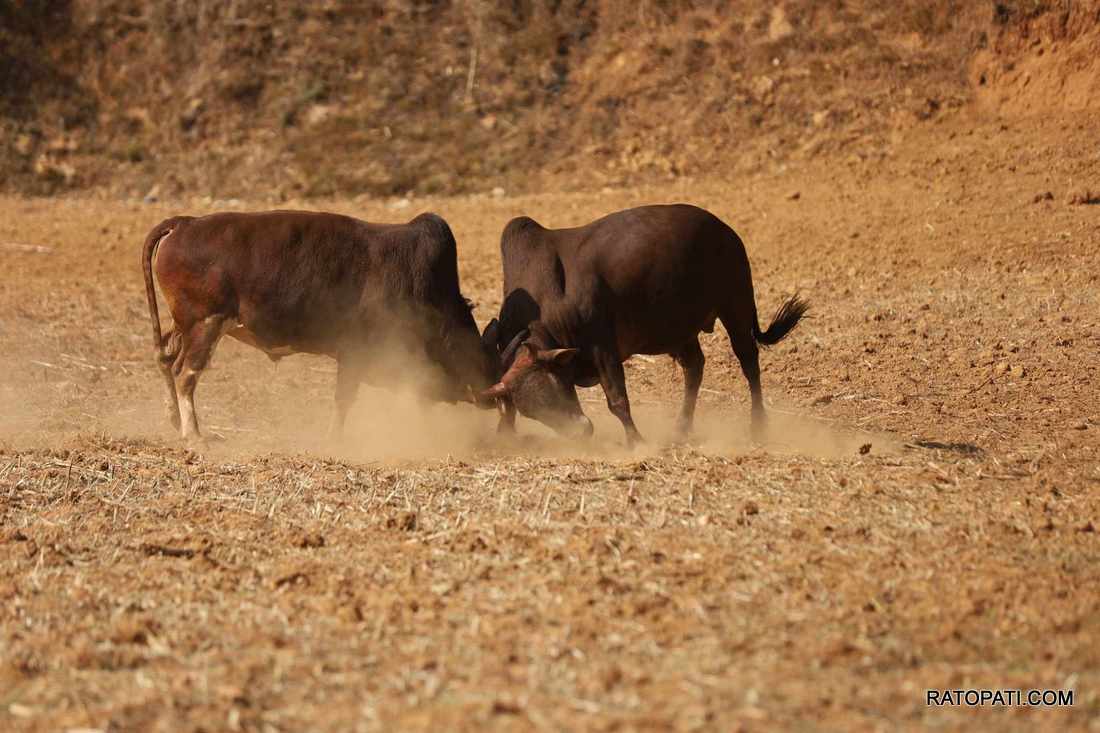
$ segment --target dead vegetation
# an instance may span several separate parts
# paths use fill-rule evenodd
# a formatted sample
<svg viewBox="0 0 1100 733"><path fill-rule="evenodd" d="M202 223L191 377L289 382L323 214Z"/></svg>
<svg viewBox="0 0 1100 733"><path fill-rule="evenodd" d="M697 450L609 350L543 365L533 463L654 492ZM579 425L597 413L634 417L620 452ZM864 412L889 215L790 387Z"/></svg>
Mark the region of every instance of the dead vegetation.
<svg viewBox="0 0 1100 733"><path fill-rule="evenodd" d="M92 188L132 197L288 198L490 191L582 190L711 175L730 177L831 154L881 158L899 135L964 105L974 93L1005 92L1023 83L1011 69L1028 61L1016 38L1034 28L1062 28L1059 3L885 2L626 2L419 2L396 0L287 5L245 0L230 3L115 0L7 4L1 11L0 152L6 190L45 193ZM1081 56L1096 42L1086 3L1076 3L1070 23ZM1060 73L1085 80L1068 57L1047 53L1042 87L1056 89ZM1070 106L1091 105L1085 86ZM1055 93L1043 101L1060 107Z"/></svg>
<svg viewBox="0 0 1100 733"><path fill-rule="evenodd" d="M5 701L9 723L30 729L80 726L148 729L180 716L192 726L297 729L668 727L682 729L823 725L856 729L879 725L879 709L898 719L950 722L952 713L924 709L924 687L1075 687L1080 707L1071 711L981 712L1011 727L1082 723L1095 708L1096 629L1093 593L1096 532L1077 518L1098 512L1089 492L1049 488L1035 474L999 481L981 463L940 455L921 472L925 457L818 460L753 452L729 458L672 448L644 461L452 460L413 466L375 467L302 456L213 461L154 443L93 438L70 441L62 450L21 452L0 466L8 515L36 516L32 523L5 522L5 599ZM979 517L970 512L975 492L989 505Z"/></svg>

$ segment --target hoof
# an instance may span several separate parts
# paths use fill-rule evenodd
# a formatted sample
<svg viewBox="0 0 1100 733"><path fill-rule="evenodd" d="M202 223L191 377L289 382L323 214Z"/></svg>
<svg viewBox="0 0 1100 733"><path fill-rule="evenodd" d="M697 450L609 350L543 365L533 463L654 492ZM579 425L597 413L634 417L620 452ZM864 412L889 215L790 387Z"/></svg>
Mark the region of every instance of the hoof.
<svg viewBox="0 0 1100 733"><path fill-rule="evenodd" d="M182 444L186 451L196 453L202 453L210 448L210 444L203 435L196 437L192 437L184 438Z"/></svg>
<svg viewBox="0 0 1100 733"><path fill-rule="evenodd" d="M226 436L216 433L204 433L202 434L193 434L184 438L184 444L188 447L196 450L210 448L217 444L227 442Z"/></svg>
<svg viewBox="0 0 1100 733"><path fill-rule="evenodd" d="M675 432L672 440L673 444L689 444L696 442L694 434L694 428L693 421L689 421L682 419L677 420Z"/></svg>
<svg viewBox="0 0 1100 733"><path fill-rule="evenodd" d="M691 432L685 433L678 431L671 441L670 445L674 446L691 447L695 447L701 445L703 442L698 436Z"/></svg>
<svg viewBox="0 0 1100 733"><path fill-rule="evenodd" d="M750 436L753 441L762 442L766 439L767 426L767 422L763 409L754 409L752 413L750 428Z"/></svg>

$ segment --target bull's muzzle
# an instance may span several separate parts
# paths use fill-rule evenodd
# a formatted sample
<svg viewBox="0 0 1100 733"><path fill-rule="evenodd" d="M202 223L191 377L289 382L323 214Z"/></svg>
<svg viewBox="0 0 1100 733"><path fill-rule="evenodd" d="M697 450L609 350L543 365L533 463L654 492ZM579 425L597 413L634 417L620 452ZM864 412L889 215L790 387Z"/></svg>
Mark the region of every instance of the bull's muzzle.
<svg viewBox="0 0 1100 733"><path fill-rule="evenodd" d="M471 386L467 385L465 397L465 401L467 401L481 409L493 409L498 408L500 399L505 395L493 393L489 390L477 391Z"/></svg>

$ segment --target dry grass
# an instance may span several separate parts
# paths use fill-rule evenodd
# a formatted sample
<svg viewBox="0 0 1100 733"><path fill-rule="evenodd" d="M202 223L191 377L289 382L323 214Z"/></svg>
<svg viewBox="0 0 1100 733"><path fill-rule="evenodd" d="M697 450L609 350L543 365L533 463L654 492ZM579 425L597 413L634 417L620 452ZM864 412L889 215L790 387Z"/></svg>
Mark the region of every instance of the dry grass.
<svg viewBox="0 0 1100 733"><path fill-rule="evenodd" d="M343 463L304 456L214 462L155 443L88 438L54 451L25 451L10 457L2 472L7 512L26 519L6 522L5 599L7 708L11 723L146 729L188 720L193 725L278 729L432 727L659 727L728 729L737 725L876 727L883 719L950 723L958 713L925 710L924 687L1073 687L1079 695L1076 711L983 712L983 721L1030 726L1082 722L1096 709L1095 536L1080 520L1097 514L1097 500L1087 492L1044 489L1042 475L988 476L989 465L944 454L828 461L755 452L728 458L673 448L640 462L484 458L387 467ZM974 495L988 508L975 516Z"/></svg>

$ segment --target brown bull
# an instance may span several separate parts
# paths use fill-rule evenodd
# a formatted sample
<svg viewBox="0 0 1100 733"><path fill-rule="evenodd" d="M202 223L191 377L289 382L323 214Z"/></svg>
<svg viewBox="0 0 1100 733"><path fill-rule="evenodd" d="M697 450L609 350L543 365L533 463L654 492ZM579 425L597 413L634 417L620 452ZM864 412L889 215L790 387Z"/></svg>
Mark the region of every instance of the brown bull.
<svg viewBox="0 0 1100 733"><path fill-rule="evenodd" d="M484 352L470 306L460 293L455 240L445 220L425 213L406 224L380 225L330 213L278 211L259 213L224 213L201 217L175 217L158 224L145 239L142 261L157 358L167 383L169 418L186 439L200 436L193 398L197 381L223 334L263 350L272 360L294 353L323 354L337 360L335 433L339 432L361 381L396 382L410 366L403 359L419 357L432 371L425 396L442 401L458 401L491 384L496 374L495 354ZM153 272L174 320L174 328L162 337ZM389 360L389 373L378 365Z"/></svg>
<svg viewBox="0 0 1100 733"><path fill-rule="evenodd" d="M524 216L510 221L503 231L501 245L504 278L503 301L499 316L486 329L483 339L500 353L503 378L480 397L505 401L502 429L511 430L516 410L565 433L591 433L592 426L581 410L575 387L601 384L610 410L623 424L629 444L641 439L631 416L622 363L633 354L671 354L684 369L685 391L678 427L685 435L691 428L705 360L697 334L712 331L716 320L721 320L750 387L754 427L764 416L757 345L773 345L789 334L808 308L797 295L785 301L765 331L759 327L749 262L742 241L730 227L708 211L690 205L644 206L614 213L582 227L552 230Z"/></svg>

